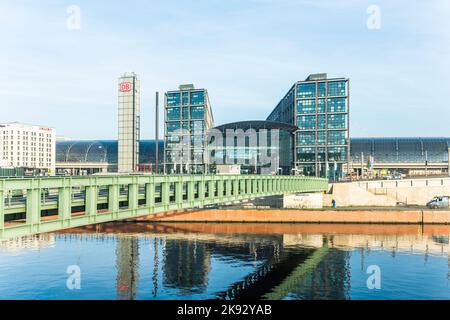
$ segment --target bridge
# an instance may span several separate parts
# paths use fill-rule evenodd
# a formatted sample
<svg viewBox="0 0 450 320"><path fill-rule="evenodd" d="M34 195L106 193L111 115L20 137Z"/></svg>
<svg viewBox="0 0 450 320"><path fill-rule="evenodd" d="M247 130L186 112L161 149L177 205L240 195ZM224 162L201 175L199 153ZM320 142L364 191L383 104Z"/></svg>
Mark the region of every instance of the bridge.
<svg viewBox="0 0 450 320"><path fill-rule="evenodd" d="M103 176L24 178L0 180L0 239L55 231L82 226L138 217L160 212L196 208L267 196L290 193L322 192L327 190L328 184L327 180L313 177L258 175L174 175L166 176L144 175L107 175Z"/></svg>

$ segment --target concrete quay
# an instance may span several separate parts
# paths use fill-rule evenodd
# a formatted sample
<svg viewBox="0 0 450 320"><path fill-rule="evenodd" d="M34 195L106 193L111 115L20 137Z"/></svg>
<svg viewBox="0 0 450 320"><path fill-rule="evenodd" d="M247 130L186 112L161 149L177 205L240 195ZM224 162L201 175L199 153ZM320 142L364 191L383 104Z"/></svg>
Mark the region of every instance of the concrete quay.
<svg viewBox="0 0 450 320"><path fill-rule="evenodd" d="M356 224L441 224L445 225L450 224L450 210L430 210L414 209L410 210L406 209L361 209L353 208L349 209L328 210L330 209L318 210L276 209L244 209L240 210L232 209L212 209L192 210L165 212L133 219L139 221L166 222L219 222L228 223L233 222L238 223L325 223Z"/></svg>

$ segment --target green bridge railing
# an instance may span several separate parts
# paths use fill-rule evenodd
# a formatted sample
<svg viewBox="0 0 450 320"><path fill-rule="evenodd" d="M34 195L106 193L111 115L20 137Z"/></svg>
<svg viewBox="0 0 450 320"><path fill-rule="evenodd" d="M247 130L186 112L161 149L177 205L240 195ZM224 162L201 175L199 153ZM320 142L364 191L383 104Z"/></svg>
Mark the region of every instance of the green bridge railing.
<svg viewBox="0 0 450 320"><path fill-rule="evenodd" d="M241 200L287 193L322 192L328 189L328 180L311 177L256 175L183 175L162 176L146 175L107 175L107 176L0 179L0 238L23 236L93 224L138 217L160 212L193 208L201 208L209 205L226 203Z"/></svg>

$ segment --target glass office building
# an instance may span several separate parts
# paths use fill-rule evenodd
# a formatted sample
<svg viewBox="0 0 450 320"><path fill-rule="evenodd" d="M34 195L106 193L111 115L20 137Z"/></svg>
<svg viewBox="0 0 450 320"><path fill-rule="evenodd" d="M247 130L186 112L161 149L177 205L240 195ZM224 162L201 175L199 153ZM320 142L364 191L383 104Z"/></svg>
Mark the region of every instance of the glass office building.
<svg viewBox="0 0 450 320"><path fill-rule="evenodd" d="M118 163L118 171L124 173L136 171L139 160L140 121L140 82L135 73L125 73L119 78L118 89Z"/></svg>
<svg viewBox="0 0 450 320"><path fill-rule="evenodd" d="M332 180L341 179L348 170L348 162L350 149L349 132L349 80L344 78L336 78L328 79L326 74L312 74L304 81L296 82L285 96L279 103L266 120L290 123L298 127L295 136L294 169L296 173L310 176L327 177Z"/></svg>
<svg viewBox="0 0 450 320"><path fill-rule="evenodd" d="M214 120L207 90L205 89L195 89L194 84L179 85L179 90L166 92L165 97L165 110L164 167L166 173L187 173L200 174L209 172L208 163L205 134L213 125Z"/></svg>

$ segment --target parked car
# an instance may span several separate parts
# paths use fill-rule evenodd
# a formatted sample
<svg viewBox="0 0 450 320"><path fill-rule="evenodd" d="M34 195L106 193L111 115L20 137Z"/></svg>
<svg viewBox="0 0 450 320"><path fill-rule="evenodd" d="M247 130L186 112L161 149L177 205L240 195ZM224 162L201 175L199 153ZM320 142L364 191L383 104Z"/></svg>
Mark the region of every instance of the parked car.
<svg viewBox="0 0 450 320"><path fill-rule="evenodd" d="M450 197L448 196L438 196L436 197L435 197L430 201L427 203L427 207L431 209L445 208L449 208L449 203L450 203L449 199Z"/></svg>

